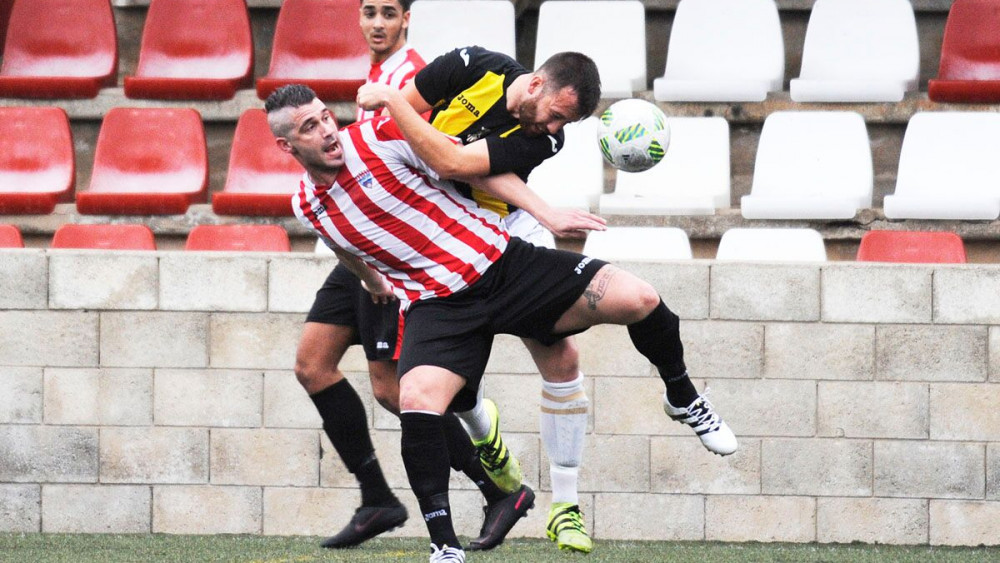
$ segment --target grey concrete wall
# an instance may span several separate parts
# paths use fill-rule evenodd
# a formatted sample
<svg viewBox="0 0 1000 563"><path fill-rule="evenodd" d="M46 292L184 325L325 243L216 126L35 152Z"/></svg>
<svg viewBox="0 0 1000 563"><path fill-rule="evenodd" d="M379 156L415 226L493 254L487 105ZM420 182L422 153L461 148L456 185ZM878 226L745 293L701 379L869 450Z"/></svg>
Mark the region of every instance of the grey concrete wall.
<svg viewBox="0 0 1000 563"><path fill-rule="evenodd" d="M577 337L592 407L580 487L584 512L597 539L862 542L950 545L996 544L995 522L1000 512L1000 270L998 266L919 266L828 263L814 265L695 262L624 264L653 283L680 317L690 371L740 437L742 449L727 459L708 454L687 428L671 421L661 411L662 384L620 327L597 327ZM354 484L321 432L318 416L290 370L305 310L334 261L316 256L20 250L0 254L0 531L37 532L327 534L350 516L359 498ZM538 376L525 349L512 337L499 337L489 365L485 391L499 403L509 444L521 459L526 481L538 488L540 508L550 500L547 461L537 433ZM373 402L360 349L354 348L342 364L368 407L374 440L390 483L416 514L398 452L398 422ZM478 533L481 514L476 490L456 477L451 495L461 534ZM512 535L542 537L546 510L536 508ZM397 535L424 535L423 526L413 518Z"/></svg>

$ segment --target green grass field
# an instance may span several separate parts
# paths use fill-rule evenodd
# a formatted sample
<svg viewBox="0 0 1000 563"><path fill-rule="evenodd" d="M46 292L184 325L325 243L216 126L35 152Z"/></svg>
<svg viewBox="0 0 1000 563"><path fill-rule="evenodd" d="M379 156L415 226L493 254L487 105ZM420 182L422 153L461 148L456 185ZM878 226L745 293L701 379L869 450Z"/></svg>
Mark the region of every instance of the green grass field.
<svg viewBox="0 0 1000 563"><path fill-rule="evenodd" d="M0 534L0 561L24 563L209 562L272 563L346 562L356 563L394 561L415 562L427 560L427 541L420 539L376 539L359 548L337 551L318 548L320 538L298 537L128 535L5 534ZM492 552L470 554L469 562L574 562L585 563L608 562L800 562L967 562L1000 561L1000 548L958 548L869 545L765 544L754 543L732 544L709 542L651 542L599 541L591 555L558 552L550 542L542 540L510 540Z"/></svg>

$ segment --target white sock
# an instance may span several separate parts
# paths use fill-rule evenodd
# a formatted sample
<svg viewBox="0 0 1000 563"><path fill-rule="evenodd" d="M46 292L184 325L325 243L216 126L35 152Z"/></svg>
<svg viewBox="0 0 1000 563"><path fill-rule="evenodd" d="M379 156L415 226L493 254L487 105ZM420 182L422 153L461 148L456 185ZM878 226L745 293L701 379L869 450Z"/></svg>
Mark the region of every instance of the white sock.
<svg viewBox="0 0 1000 563"><path fill-rule="evenodd" d="M483 404L483 387L479 388L476 405L471 410L462 412L455 413L463 424L470 436L475 441L481 441L486 439L489 435L491 427L491 420Z"/></svg>
<svg viewBox="0 0 1000 563"><path fill-rule="evenodd" d="M550 474L552 486L552 503L565 502L578 504L578 493L577 489L578 471L582 458L587 425L589 401L583 386L584 377L581 372L576 379L570 382L562 383L543 382L540 421L540 433L550 461Z"/></svg>

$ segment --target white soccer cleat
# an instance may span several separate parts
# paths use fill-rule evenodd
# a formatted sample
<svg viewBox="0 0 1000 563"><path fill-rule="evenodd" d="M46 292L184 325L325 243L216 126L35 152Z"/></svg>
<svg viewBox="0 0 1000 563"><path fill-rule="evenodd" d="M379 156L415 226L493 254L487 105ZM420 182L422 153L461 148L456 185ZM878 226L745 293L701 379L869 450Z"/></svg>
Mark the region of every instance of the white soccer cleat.
<svg viewBox="0 0 1000 563"><path fill-rule="evenodd" d="M690 426L698 436L706 449L720 456L730 455L736 451L738 447L737 439L729 427L715 411L713 407L704 394L700 394L692 403L685 408L674 407L667 399L665 393L663 398L664 410L672 419Z"/></svg>
<svg viewBox="0 0 1000 563"><path fill-rule="evenodd" d="M431 543L431 551L429 563L465 563L465 551L459 547L449 547L446 543L439 549L435 544Z"/></svg>

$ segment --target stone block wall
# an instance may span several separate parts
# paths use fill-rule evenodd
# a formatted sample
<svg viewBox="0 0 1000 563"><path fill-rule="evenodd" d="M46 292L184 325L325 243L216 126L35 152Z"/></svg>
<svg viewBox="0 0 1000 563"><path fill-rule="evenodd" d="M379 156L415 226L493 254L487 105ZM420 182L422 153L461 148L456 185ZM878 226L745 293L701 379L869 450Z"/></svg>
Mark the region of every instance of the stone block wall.
<svg viewBox="0 0 1000 563"><path fill-rule="evenodd" d="M1000 515L1000 269L994 265L753 264L689 261L623 265L653 283L681 318L689 370L742 440L739 452L727 458L712 456L685 427L668 420L661 407L662 383L619 327L597 327L577 337L591 403L591 420L580 485L582 506L597 539L841 542L968 545L997 543L994 524ZM333 258L297 255L0 250L0 531L39 532L330 534L349 518L359 500L354 483L323 434L314 408L292 373L295 347L312 296L334 264ZM500 336L488 367L485 392L499 403L510 446L521 458L526 480L538 489L538 506L512 535L542 537L549 492L548 461L537 434L538 376L527 352L514 337ZM368 406L373 437L390 483L416 515L399 454L399 423L372 400L361 349L354 348L342 366ZM455 476L451 495L460 534L475 535L481 523L480 499L474 487ZM424 535L420 519L412 518L396 535Z"/></svg>

